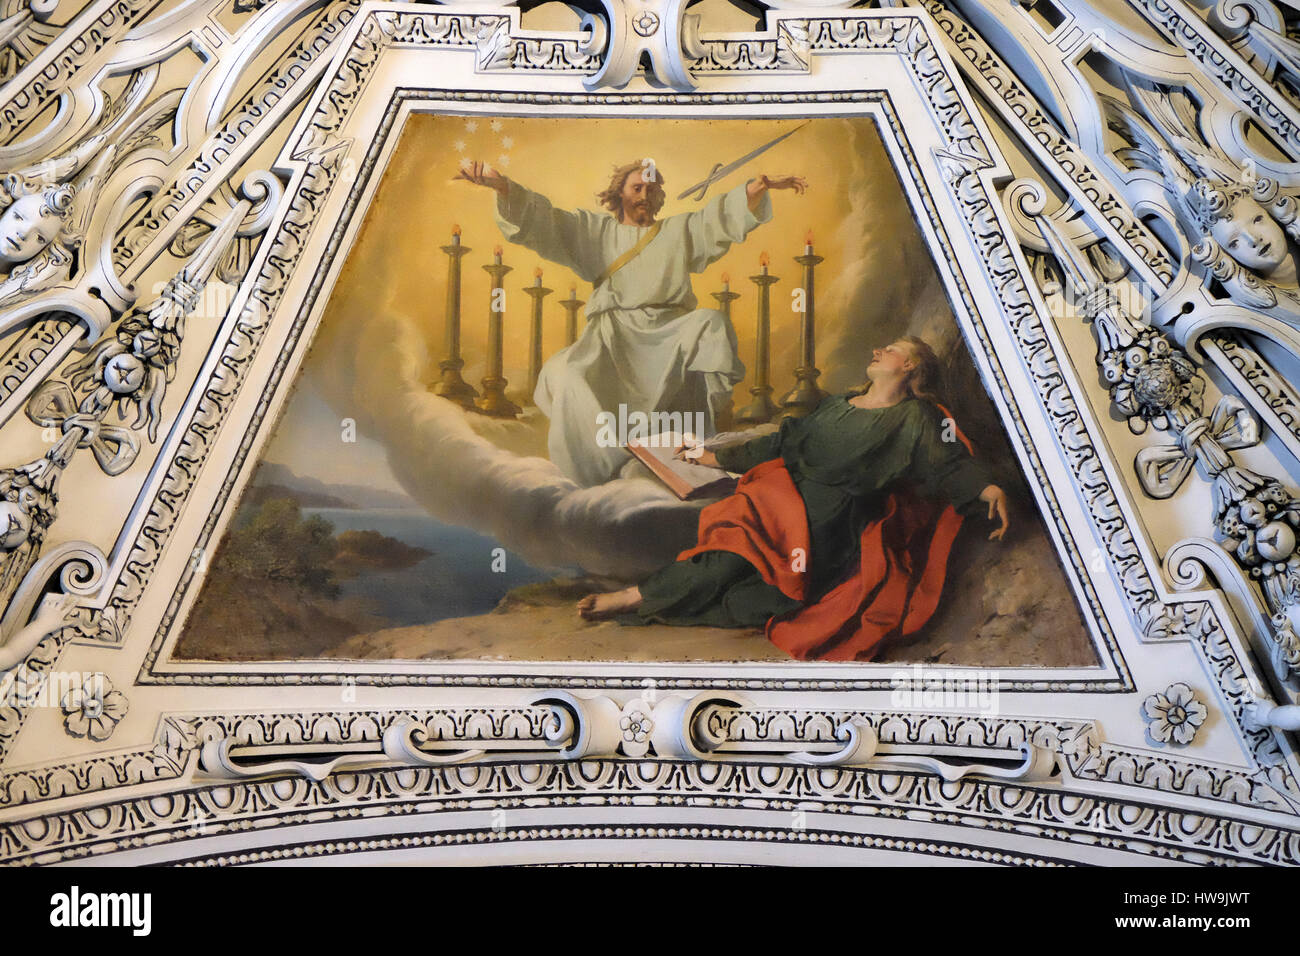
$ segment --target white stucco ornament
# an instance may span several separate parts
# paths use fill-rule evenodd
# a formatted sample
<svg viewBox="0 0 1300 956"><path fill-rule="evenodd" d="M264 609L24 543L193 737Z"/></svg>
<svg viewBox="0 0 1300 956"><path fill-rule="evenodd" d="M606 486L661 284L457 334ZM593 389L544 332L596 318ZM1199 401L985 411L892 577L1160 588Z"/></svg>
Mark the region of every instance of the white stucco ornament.
<svg viewBox="0 0 1300 956"><path fill-rule="evenodd" d="M766 0L742 8L680 0L606 0L565 13L506 0L421 3L10 0L0 17L0 257L0 426L7 442L0 473L0 854L6 863L207 864L355 860L392 863L773 862L1300 864L1300 398L1293 384L1300 348L1300 61L1272 0L1003 2ZM812 195L843 194L824 246L826 283L852 280L855 264L836 244L892 255L901 248L853 183L896 180L901 217L915 222L981 383L1029 490L1023 523L1038 515L1070 589L1096 660L1054 668L940 648L904 694L893 662L709 658L684 644L681 659L650 659L632 632L584 630L591 647L541 660L487 656L468 644L450 656L231 660L190 656L184 634L314 346L334 336L335 287L398 159L401 131L423 118L451 139L430 144L429 192L439 195L450 158L491 142L485 157L527 182L607 167L619 156L588 155L587 123L644 124L647 140L621 149L667 158L703 193L757 172L752 131L715 155L692 143L686 129L784 121L875 127L882 149L836 156ZM444 465L413 428L432 403L423 371L442 356L370 335L349 365L395 382L385 443L431 450L421 472ZM491 529L562 528L541 503L510 513L494 476L455 492ZM519 129L559 115L572 124L574 167L549 170ZM411 282L433 281L424 224L392 248ZM773 231L771 254L788 262L819 215ZM491 209L466 233L482 258ZM795 139L765 171L807 154ZM338 452L333 427L318 436L322 456ZM521 320L502 347L524 355ZM440 317L436 300L412 327Z"/></svg>
<svg viewBox="0 0 1300 956"><path fill-rule="evenodd" d="M1208 710L1204 704L1197 700L1195 693L1187 684L1179 682L1171 685L1163 692L1151 695L1144 702L1143 715L1150 722L1150 734L1156 741L1181 745L1191 744L1208 714Z"/></svg>
<svg viewBox="0 0 1300 956"><path fill-rule="evenodd" d="M701 59L705 54L698 35L699 15L686 15L687 0L601 0L610 24L608 46L601 70L583 82L589 90L608 87L621 88L627 85L639 68L643 54L647 55L654 80L678 90L693 90L696 85L686 64L686 57Z"/></svg>

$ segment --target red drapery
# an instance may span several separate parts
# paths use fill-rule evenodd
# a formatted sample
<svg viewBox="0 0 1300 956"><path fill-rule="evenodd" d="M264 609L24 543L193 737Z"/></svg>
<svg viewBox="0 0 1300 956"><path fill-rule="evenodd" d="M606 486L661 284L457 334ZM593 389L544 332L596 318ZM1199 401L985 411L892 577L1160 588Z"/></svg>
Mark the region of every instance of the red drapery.
<svg viewBox="0 0 1300 956"><path fill-rule="evenodd" d="M927 500L905 491L894 491L887 496L883 515L863 530L858 568L815 603L768 621L768 639L797 659L871 661L887 638L915 634L933 615L942 592L950 550L963 521L952 506ZM778 458L758 464L741 479L734 494L708 506L701 512L698 545L679 554L679 561L705 551L725 551L738 554L754 565L764 580L795 600L805 601L807 582L797 557L810 558L810 535L804 505L783 460ZM957 435L970 451L970 443L958 430Z"/></svg>

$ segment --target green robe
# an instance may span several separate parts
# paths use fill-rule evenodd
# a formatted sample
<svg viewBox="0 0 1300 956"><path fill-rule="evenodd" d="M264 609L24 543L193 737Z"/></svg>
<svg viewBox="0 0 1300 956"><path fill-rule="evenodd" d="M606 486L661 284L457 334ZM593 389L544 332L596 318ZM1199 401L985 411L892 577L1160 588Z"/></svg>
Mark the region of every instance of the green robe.
<svg viewBox="0 0 1300 956"><path fill-rule="evenodd" d="M863 409L850 404L848 394L828 398L806 419L784 419L778 431L715 452L723 469L743 473L764 461L781 456L805 505L810 534L808 600L812 604L856 568L863 529L872 521L883 516L886 497L894 487L908 488L918 495L950 502L961 511L970 508L990 481L986 471L972 457L936 405L912 397L884 409ZM709 551L664 567L640 585L643 601L635 615L640 622L733 627L762 626L771 617L802 606L765 581L747 560L729 552Z"/></svg>

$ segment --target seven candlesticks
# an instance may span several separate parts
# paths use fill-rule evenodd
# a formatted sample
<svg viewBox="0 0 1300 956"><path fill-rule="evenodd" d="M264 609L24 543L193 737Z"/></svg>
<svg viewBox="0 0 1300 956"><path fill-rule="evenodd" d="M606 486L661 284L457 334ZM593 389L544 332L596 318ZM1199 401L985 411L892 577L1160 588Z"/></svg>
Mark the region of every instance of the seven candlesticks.
<svg viewBox="0 0 1300 956"><path fill-rule="evenodd" d="M505 277L513 268L502 263L502 247L495 248L493 263L482 267L491 276L486 371L481 383L482 395L461 378L464 364L460 346L461 318L461 259L471 250L461 243L460 228L454 228L451 244L440 247L448 260L444 339L445 356L439 364L440 379L431 385L431 391L468 409L494 417L513 418L522 414L521 404L531 405L543 361L543 301L553 290L542 287L542 269L535 269L533 283L522 288L531 300L527 381L525 390L507 397L504 370ZM749 390L753 400L735 414L736 424L752 426L787 417L802 417L810 414L827 394L816 384L820 373L815 364L814 268L824 260L813 253L812 234L807 235L803 254L793 259L802 266L802 288L794 291L792 299L800 319L799 366L794 370L795 386L778 404L773 401L773 388L770 381L771 288L780 278L769 274L769 256L764 252L760 257L760 273L749 278L756 288L754 383ZM568 298L559 301L566 314L565 346L574 344L578 336L579 311L585 302L577 298L576 287L570 287ZM742 296L730 290L730 277L724 273L722 290L711 294L730 322L733 303Z"/></svg>

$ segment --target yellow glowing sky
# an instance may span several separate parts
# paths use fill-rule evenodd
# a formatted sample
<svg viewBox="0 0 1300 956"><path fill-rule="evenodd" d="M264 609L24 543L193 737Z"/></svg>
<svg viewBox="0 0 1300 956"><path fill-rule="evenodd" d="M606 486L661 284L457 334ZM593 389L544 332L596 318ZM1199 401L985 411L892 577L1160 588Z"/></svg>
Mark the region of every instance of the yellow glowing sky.
<svg viewBox="0 0 1300 956"><path fill-rule="evenodd" d="M548 356L564 345L564 311L558 303L574 285L579 299L589 299L591 288L566 270L503 240L493 218L494 193L453 178L463 159L482 159L521 183L548 195L559 208L599 208L594 195L607 185L613 165L651 157L666 180L667 201L660 218L700 207L694 199L677 201L677 194L706 177L715 163L727 163L800 124L804 119L758 120L492 118L420 114L410 117L343 271L324 320L384 309L406 316L425 328L433 359L440 359L448 258L440 251L458 224L471 253L463 257L462 347L467 379L476 385L483 372L490 279L481 267L491 260L494 245L504 244L504 262L515 269L506 277L505 370L513 389L523 384L527 362L529 299L519 292L541 267L545 286L557 291L545 300L543 354ZM883 173L871 177L870 188L888 191L905 202L872 122L866 118L820 118L711 188L705 201L757 174L798 174L810 182L807 193L773 192L774 217L693 281L701 306L712 306L724 274L730 274L731 290L743 294L732 307L743 362L753 371L755 287L747 278L757 272L761 251L771 254L771 272L783 280L773 288L773 383L779 394L792 383L789 365L800 319L791 309L790 290L798 284L799 266L791 258L802 253L805 233L813 230L817 253L826 259L816 274L820 290L849 249L841 248L845 193L852 175L846 158L856 149L866 167ZM747 401L748 378L737 390L738 403ZM819 327L836 319L818 310Z"/></svg>

